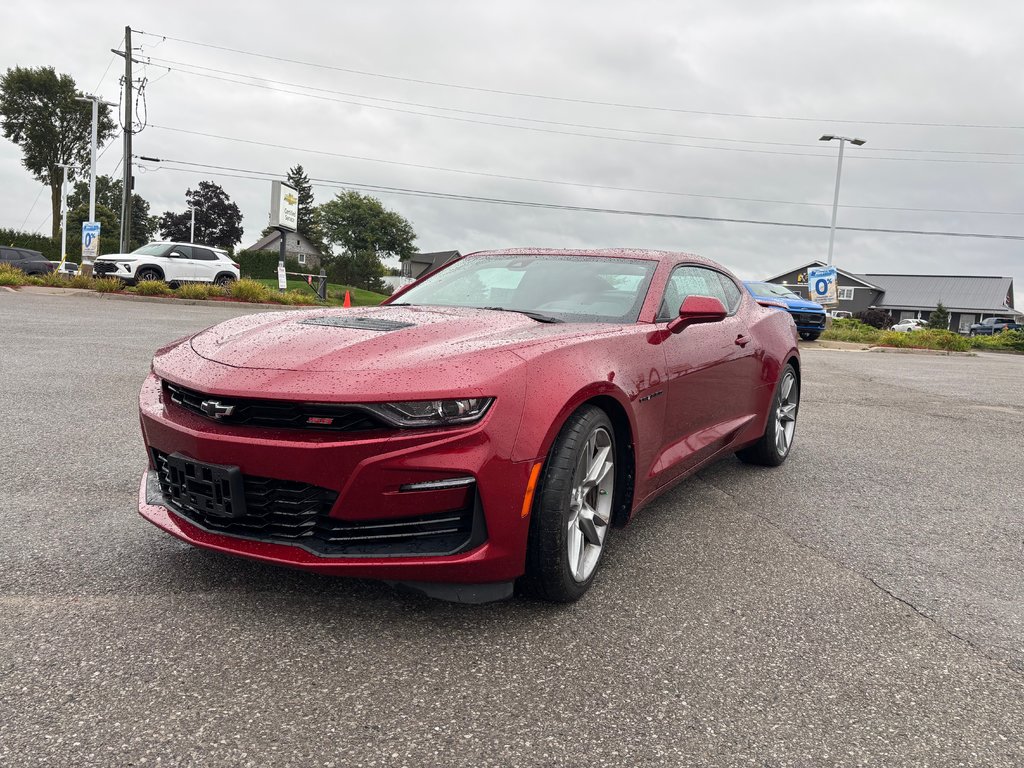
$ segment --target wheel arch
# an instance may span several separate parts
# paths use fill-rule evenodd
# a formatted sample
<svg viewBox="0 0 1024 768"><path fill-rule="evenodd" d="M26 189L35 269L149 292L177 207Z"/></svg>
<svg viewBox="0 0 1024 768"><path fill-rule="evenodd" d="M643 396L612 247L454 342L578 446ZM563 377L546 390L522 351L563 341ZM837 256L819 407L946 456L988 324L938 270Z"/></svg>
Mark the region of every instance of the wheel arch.
<svg viewBox="0 0 1024 768"><path fill-rule="evenodd" d="M620 402L610 395L598 395L583 402L577 408L587 405L593 405L604 411L609 418L615 431L616 457L616 466L620 468L616 481L621 484L622 492L616 500L612 515L612 524L618 527L624 526L631 517L635 489L636 469L635 444L632 424L626 411Z"/></svg>
<svg viewBox="0 0 1024 768"><path fill-rule="evenodd" d="M147 269L151 269L157 272L160 276L160 280L166 280L166 275L163 269L159 265L153 264L143 264L136 269L135 273L136 279L139 273Z"/></svg>

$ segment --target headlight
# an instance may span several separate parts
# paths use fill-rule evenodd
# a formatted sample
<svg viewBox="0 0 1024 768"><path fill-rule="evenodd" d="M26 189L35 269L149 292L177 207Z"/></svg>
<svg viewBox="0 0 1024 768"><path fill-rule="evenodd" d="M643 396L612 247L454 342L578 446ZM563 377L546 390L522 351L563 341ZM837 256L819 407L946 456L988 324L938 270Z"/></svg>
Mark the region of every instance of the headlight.
<svg viewBox="0 0 1024 768"><path fill-rule="evenodd" d="M454 425L475 422L483 416L493 402L494 398L466 398L462 399L420 401L410 401L376 404L368 404L364 406L385 420L397 426L406 427L421 427Z"/></svg>

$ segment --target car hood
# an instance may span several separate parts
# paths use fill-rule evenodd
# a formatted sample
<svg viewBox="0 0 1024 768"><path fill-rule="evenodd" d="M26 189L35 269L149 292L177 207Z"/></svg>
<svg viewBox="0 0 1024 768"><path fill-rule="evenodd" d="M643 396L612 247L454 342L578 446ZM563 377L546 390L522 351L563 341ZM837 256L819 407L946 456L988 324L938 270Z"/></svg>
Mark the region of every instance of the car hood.
<svg viewBox="0 0 1024 768"><path fill-rule="evenodd" d="M110 261L130 259L135 259L144 258L137 254L127 253L119 253L115 254L105 254L96 258L94 261Z"/></svg>
<svg viewBox="0 0 1024 768"><path fill-rule="evenodd" d="M192 350L201 358L235 368L333 373L372 371L384 377L389 372L418 370L430 378L446 369L465 371L466 360L491 351L507 351L534 344L574 338L593 330L593 326L577 324L543 324L518 313L451 307L383 307L256 314L233 319L195 335L190 341Z"/></svg>
<svg viewBox="0 0 1024 768"><path fill-rule="evenodd" d="M812 301L801 299L789 299L781 297L772 297L779 301L785 303L790 310L824 312L824 307L820 304Z"/></svg>

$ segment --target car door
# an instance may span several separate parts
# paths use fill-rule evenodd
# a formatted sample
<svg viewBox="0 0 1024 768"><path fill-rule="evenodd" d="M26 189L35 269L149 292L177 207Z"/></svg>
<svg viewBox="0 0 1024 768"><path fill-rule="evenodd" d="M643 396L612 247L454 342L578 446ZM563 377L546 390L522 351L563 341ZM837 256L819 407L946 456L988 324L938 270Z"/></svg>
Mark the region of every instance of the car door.
<svg viewBox="0 0 1024 768"><path fill-rule="evenodd" d="M5 263L20 269L23 268L23 258L20 252L12 248L0 247L0 263Z"/></svg>
<svg viewBox="0 0 1024 768"><path fill-rule="evenodd" d="M211 249L193 245L191 247L193 258L194 270L194 274L192 279L198 282L212 282L215 278L221 266L219 261L215 252Z"/></svg>
<svg viewBox="0 0 1024 768"><path fill-rule="evenodd" d="M196 270L191 246L183 245L175 245L168 252L165 258L165 278L167 282L190 281L195 280Z"/></svg>
<svg viewBox="0 0 1024 768"><path fill-rule="evenodd" d="M710 456L729 442L738 430L752 419L755 411L756 390L759 385L755 346L746 323L741 292L729 276L703 265L684 264L675 268L668 281L657 320L664 323L676 316L682 300L691 295L711 296L721 300L729 315L720 322L693 325L663 342L666 358L667 382L667 399L662 453L655 468L663 485Z"/></svg>

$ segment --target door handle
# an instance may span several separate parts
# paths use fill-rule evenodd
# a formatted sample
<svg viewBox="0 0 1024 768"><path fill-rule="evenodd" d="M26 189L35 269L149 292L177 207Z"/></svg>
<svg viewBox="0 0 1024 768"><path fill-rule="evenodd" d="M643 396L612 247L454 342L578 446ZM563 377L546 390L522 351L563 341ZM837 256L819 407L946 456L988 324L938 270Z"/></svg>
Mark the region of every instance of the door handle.
<svg viewBox="0 0 1024 768"><path fill-rule="evenodd" d="M743 347L751 341L751 337L748 335L741 335L743 334L737 336L734 343L739 346Z"/></svg>

